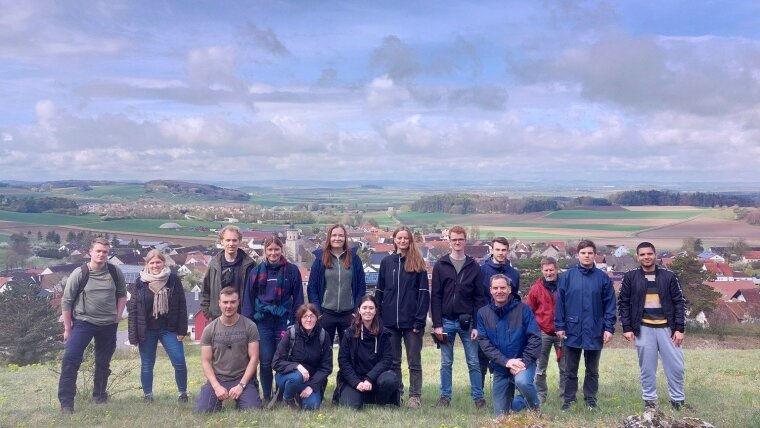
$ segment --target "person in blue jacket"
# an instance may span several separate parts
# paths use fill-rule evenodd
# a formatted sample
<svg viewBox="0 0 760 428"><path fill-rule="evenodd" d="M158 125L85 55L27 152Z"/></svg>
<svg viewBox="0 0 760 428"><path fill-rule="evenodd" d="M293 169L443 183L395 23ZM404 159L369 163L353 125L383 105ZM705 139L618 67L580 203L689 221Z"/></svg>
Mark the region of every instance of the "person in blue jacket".
<svg viewBox="0 0 760 428"><path fill-rule="evenodd" d="M583 387L584 399L589 409L596 410L597 400L599 370L599 362L603 345L609 342L613 337L616 320L616 307L615 294L609 275L594 266L596 251L596 245L591 240L581 240L577 247L578 265L571 267L560 277L555 310L555 329L557 337L564 341L563 352L567 359L564 399L561 410L568 410L575 401L578 387L578 370L581 356L583 352L585 364L585 375Z"/></svg>
<svg viewBox="0 0 760 428"><path fill-rule="evenodd" d="M430 303L430 296L425 262L415 244L412 231L407 226L401 226L393 232L395 252L387 256L381 261L377 287L374 296L381 310L383 324L391 333L391 345L393 353L392 368L401 380L402 338L406 352L410 381L409 400L406 405L410 408L419 408L421 404L422 380L421 352L425 325ZM404 385L402 381L399 392L402 397Z"/></svg>
<svg viewBox="0 0 760 428"><path fill-rule="evenodd" d="M537 360L541 350L541 338L540 331L530 307L515 298L511 293L510 279L502 274L495 274L490 279L490 292L494 301L478 310L477 317L478 344L488 358L494 374L493 389L493 402L494 412L497 417L512 412L517 412L526 408L533 410L538 409L540 404L534 381ZM514 398L515 387L521 394Z"/></svg>

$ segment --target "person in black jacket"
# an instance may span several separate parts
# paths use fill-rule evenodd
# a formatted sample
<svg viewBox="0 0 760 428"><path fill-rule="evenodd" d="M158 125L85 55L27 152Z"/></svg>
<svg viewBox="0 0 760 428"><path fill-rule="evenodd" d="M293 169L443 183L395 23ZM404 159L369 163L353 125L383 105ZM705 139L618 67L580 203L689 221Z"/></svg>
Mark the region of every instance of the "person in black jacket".
<svg viewBox="0 0 760 428"><path fill-rule="evenodd" d="M187 402L187 369L184 352L183 342L188 330L188 318L184 290L179 277L165 266L166 256L161 252L155 249L148 252L145 267L134 285L129 287L131 297L128 303L128 333L130 344L138 346L141 360L141 381L145 401L153 401L153 371L156 359L157 343L161 342L175 370L175 378L179 395L178 402Z"/></svg>
<svg viewBox="0 0 760 428"><path fill-rule="evenodd" d="M359 410L366 403L385 405L389 404L400 406L400 398L399 391L400 379L391 368L392 354L390 339L391 333L382 326L375 299L371 296L364 296L349 328L345 331L338 354L339 404Z"/></svg>
<svg viewBox="0 0 760 428"><path fill-rule="evenodd" d="M377 287L374 295L381 310L383 324L391 333L391 345L393 353L392 368L401 380L402 338L405 346L410 379L409 399L407 406L411 408L419 408L421 404L422 376L421 353L425 324L430 302L427 273L424 260L415 245L412 230L402 225L393 232L394 245L396 252L386 257L381 261ZM403 396L403 382L401 382L399 393Z"/></svg>
<svg viewBox="0 0 760 428"><path fill-rule="evenodd" d="M283 398L287 407L292 408L298 408L298 400L304 410L312 410L319 409L322 401L324 388L333 367L332 352L332 345L323 329L317 325L319 314L315 304L308 303L300 306L297 310L295 316L296 323L288 328L283 337L279 342L272 364L276 372L275 379L277 387L283 391Z"/></svg>
<svg viewBox="0 0 760 428"><path fill-rule="evenodd" d="M684 338L685 312L685 300L677 277L672 271L656 266L656 253L654 245L648 242L641 242L636 249L640 267L627 272L623 279L618 300L618 306L624 337L629 341L635 341L640 368L642 392L642 396L646 408L657 408L657 391L656 374L659 354L668 383L672 408L679 410L684 404L684 358L681 346Z"/></svg>
<svg viewBox="0 0 760 428"><path fill-rule="evenodd" d="M433 269L432 282L431 309L434 333L441 349L441 375L440 397L435 407L448 407L451 399L452 391L452 372L454 339L458 333L462 341L468 368L472 399L477 409L485 407L483 395L482 380L478 358L477 329L475 323L477 310L487 304L482 285L482 273L479 265L475 260L464 253L467 232L460 226L454 226L449 231L451 253L439 259Z"/></svg>

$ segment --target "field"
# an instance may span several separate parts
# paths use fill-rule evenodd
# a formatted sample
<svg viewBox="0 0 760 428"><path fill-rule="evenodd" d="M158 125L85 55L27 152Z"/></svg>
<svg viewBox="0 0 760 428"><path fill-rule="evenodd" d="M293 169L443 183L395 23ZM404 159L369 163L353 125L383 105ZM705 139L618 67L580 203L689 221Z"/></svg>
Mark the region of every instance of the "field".
<svg viewBox="0 0 760 428"><path fill-rule="evenodd" d="M454 368L454 398L449 409L431 408L438 396L438 377L439 351L430 345L423 348L423 408L416 410L369 406L360 412L334 407L327 400L319 412L293 412L280 408L270 411L255 411L239 412L229 409L219 414L204 416L192 415L192 404L177 405L171 365L161 351L157 361L154 391L157 400L151 404L143 404L139 384L139 358L135 352L120 352L112 367L115 373L124 368L131 368L131 373L117 387L124 390L105 405L96 405L84 398L78 400L75 415L63 417L59 414L56 393L57 377L48 366L14 367L0 367L0 383L5 387L0 390L0 426L108 426L123 427L146 426L217 426L304 427L460 427L493 426L489 379L486 385L487 410L476 411L469 397L469 387L461 347L457 344ZM686 384L687 401L695 408L681 415L703 418L718 427L747 427L760 425L760 364L756 358L757 350L687 349L686 354L687 369ZM533 421L550 427L616 426L628 415L640 413L642 409L635 352L632 346L604 350L600 371L599 412L590 412L577 405L568 413L559 412L560 401L552 392L542 408L541 418L516 415L509 419L517 427ZM202 384L202 378L197 347L191 345L188 349L189 387L192 400ZM658 388L661 406L667 415L678 415L667 407L667 386L660 370ZM551 364L548 372L550 389L557 386L556 365ZM329 397L334 385L334 373L327 391Z"/></svg>

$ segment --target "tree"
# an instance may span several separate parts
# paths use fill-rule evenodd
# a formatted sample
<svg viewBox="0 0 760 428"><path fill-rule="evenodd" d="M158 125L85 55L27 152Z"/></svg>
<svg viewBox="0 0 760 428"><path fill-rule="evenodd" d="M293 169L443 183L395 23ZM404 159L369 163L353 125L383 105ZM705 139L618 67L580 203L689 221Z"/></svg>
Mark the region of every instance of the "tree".
<svg viewBox="0 0 760 428"><path fill-rule="evenodd" d="M41 231L39 230L38 229L37 236L37 241L42 241L43 239L43 235Z"/></svg>
<svg viewBox="0 0 760 428"><path fill-rule="evenodd" d="M182 277L183 288L189 292L193 287L198 286L202 283L203 277L203 273L198 271L194 271L188 274L187 274Z"/></svg>
<svg viewBox="0 0 760 428"><path fill-rule="evenodd" d="M728 262L734 262L742 260L744 253L750 250L750 246L747 243L745 239L740 238L730 242L726 249L726 258Z"/></svg>
<svg viewBox="0 0 760 428"><path fill-rule="evenodd" d="M689 253L697 254L702 252L704 249L702 241L700 238L688 237L683 239L682 243L681 250L686 251Z"/></svg>
<svg viewBox="0 0 760 428"><path fill-rule="evenodd" d="M380 226L378 222L375 218L370 218L368 221L369 224L374 227L379 228Z"/></svg>
<svg viewBox="0 0 760 428"><path fill-rule="evenodd" d="M685 297L687 301L687 308L692 316L696 316L700 312L707 314L711 313L715 308L717 304L717 299L722 295L708 285L704 284L705 281L710 281L715 280L715 275L707 271L702 270L702 266L696 258L692 256L687 255L677 257L671 262L668 268L677 274Z"/></svg>
<svg viewBox="0 0 760 428"><path fill-rule="evenodd" d="M119 240L117 235L115 234L114 234L111 240L111 246L114 248L118 248L119 244Z"/></svg>
<svg viewBox="0 0 760 428"><path fill-rule="evenodd" d="M57 311L50 305L50 301L45 297L40 297L40 288L32 283L12 282L0 296L0 323L3 327L0 331L0 361L5 364L29 365L55 359L58 352L62 347Z"/></svg>

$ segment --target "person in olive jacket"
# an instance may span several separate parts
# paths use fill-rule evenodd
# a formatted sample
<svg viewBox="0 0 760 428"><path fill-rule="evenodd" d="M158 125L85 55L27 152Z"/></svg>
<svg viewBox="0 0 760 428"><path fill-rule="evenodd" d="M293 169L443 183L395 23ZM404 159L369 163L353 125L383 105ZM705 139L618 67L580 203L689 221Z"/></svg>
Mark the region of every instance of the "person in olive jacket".
<svg viewBox="0 0 760 428"><path fill-rule="evenodd" d="M283 391L283 398L287 407L292 408L298 408L300 403L302 409L309 410L319 409L328 377L333 368L333 360L332 343L327 338L327 334L317 323L319 316L319 312L314 304L308 303L300 306L296 311L295 318L296 322L286 330L284 336L279 342L272 364L276 372L275 379L278 388Z"/></svg>
<svg viewBox="0 0 760 428"><path fill-rule="evenodd" d="M392 368L401 380L402 338L405 346L410 379L409 400L406 405L411 408L419 408L421 404L422 378L421 352L425 325L430 303L430 296L425 262L415 244L412 231L407 227L403 226L396 229L393 233L395 252L381 260L377 287L374 295L381 309L383 325L391 332L391 345L393 353ZM399 393L403 396L403 381Z"/></svg>

